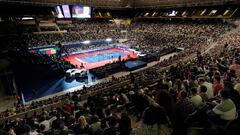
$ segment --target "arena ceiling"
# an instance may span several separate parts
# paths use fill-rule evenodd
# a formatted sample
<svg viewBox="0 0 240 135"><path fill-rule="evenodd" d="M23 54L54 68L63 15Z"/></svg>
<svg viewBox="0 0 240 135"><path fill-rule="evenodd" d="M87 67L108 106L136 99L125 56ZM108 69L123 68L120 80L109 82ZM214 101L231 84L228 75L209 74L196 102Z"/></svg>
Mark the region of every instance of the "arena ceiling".
<svg viewBox="0 0 240 135"><path fill-rule="evenodd" d="M77 5L85 5L98 7L113 8L130 8L132 7L137 8L141 8L148 7L146 8L166 7L182 7L201 6L213 6L217 5L234 4L240 4L240 0L166 0L117 0L0 0L0 2L10 4L10 3L14 4L27 5L35 5L48 6L52 6L60 4Z"/></svg>

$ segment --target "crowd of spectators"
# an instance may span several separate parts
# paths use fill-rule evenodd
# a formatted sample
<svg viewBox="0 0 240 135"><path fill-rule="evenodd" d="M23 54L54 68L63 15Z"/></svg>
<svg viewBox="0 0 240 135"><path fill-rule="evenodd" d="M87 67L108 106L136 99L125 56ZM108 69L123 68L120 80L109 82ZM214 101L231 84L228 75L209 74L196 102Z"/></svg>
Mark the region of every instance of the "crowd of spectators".
<svg viewBox="0 0 240 135"><path fill-rule="evenodd" d="M239 88L233 87L238 85L239 81L233 70L227 68L234 62L235 54L239 54L240 49L231 48L227 48L218 49L218 51L214 48L207 54L202 57L199 53L197 58L187 61L180 62L175 66L171 66L169 70L158 72L153 68L151 68L127 77L115 78L111 81L78 91L43 101L32 103L31 107L38 107L47 104L63 100L64 106L57 108L53 108L49 111L44 110L37 112L32 116L27 115L23 118L12 121L6 121L2 126L3 130L11 134L76 134L110 135L121 134L143 135L148 134L154 135L161 134L190 134L194 131L200 134L235 134L239 127L238 111L240 108L240 101ZM80 104L80 95L90 93L100 88L109 86L130 78L131 83L122 86L118 88L102 92L96 95L89 96L87 100L84 104Z"/></svg>
<svg viewBox="0 0 240 135"><path fill-rule="evenodd" d="M218 41L220 44L225 44L223 45L227 44L233 47L238 48L239 48L240 40L240 33L234 33L227 36L228 37L223 38Z"/></svg>
<svg viewBox="0 0 240 135"><path fill-rule="evenodd" d="M172 34L183 35L188 35L200 37L213 37L215 38L219 36L226 31L230 30L234 25L228 22L222 23L224 22L208 22L204 21L192 22L189 21L185 22L186 21L178 22L157 22L149 21L151 22L143 21L142 23L136 22L133 24L132 25L131 30L140 31L144 31L149 32L147 31L155 32L159 32L163 34L168 34L168 35ZM145 28L147 27L148 29Z"/></svg>
<svg viewBox="0 0 240 135"><path fill-rule="evenodd" d="M44 35L40 34L39 35L33 34L25 34L21 36L21 41L27 45L29 47L35 47L33 46L37 47L40 46L47 45L47 43L44 37Z"/></svg>
<svg viewBox="0 0 240 135"><path fill-rule="evenodd" d="M34 102L29 106L18 105L21 106L2 113L2 117L6 117L15 113L26 111L62 101L64 105L58 108L53 107L50 111L42 109L42 112L36 112L31 116L26 114L24 118L20 118L10 121L6 119L1 125L2 133L14 135L15 134L54 134L61 135L65 134L114 135L157 135L161 134L166 135L175 135L194 134L193 132L204 135L212 134L221 135L233 135L238 134L238 129L240 122L238 115L240 108L240 100L239 77L236 75L236 71L230 68L232 64L235 64L240 55L238 40L231 35L219 40L220 42L206 53L201 53L206 46L207 42L204 37L204 33L215 40L227 30L229 26L227 25L220 27L214 25L204 26L198 25L188 26L193 29L188 30L186 25L179 26L180 30L176 27L168 26L175 29L171 32L176 34L164 34L158 33L158 29L151 29L155 27L162 27L155 24L154 27L140 26L135 25L134 28L138 29L146 27L150 31L155 31L157 36L149 32L138 32L135 38L140 38L136 42L141 43L142 34L146 36L145 40L149 39L148 42L144 42L142 45L144 51L152 47L157 47L166 44L170 46L184 47L185 50L173 57L160 63L153 67L139 72L118 78L114 78L108 82L101 83L90 87L60 96L46 100ZM102 91L97 94L91 94L100 89L104 89L117 84L119 84L119 87ZM89 94L88 100L81 104L81 96ZM163 71L158 69L167 66L171 66ZM130 81L125 85L120 85L123 81ZM196 57L190 58L194 53ZM187 31L191 34L186 34ZM217 27L216 31L213 30ZM194 36L188 36L194 34Z"/></svg>
<svg viewBox="0 0 240 135"><path fill-rule="evenodd" d="M199 21L195 22L173 22L175 21L165 22L144 21L140 22L138 21L131 24L130 30L131 30L128 34L129 41L133 48L138 50L147 54L150 53L154 53L159 54L163 50L169 48L180 48L192 51L195 48L201 48L208 45L212 42L214 42L216 38L228 31L234 28L236 26L231 22L227 23L219 22L203 22Z"/></svg>
<svg viewBox="0 0 240 135"><path fill-rule="evenodd" d="M160 22L150 21L152 22L144 21L135 21L123 29L119 27L113 22L105 20L106 21L79 21L68 24L59 24L60 30L65 30L68 32L60 33L52 33L36 35L32 34L27 34L23 36L28 46L37 46L49 44L53 44L57 42L62 42L60 43L68 42L72 42L90 40L102 40L107 38L118 39L122 39L127 38L129 43L131 43L133 48L137 49L145 53L151 53L155 52L155 54L167 48L177 47L186 48L192 47L194 45L206 45L211 41L215 41L216 38L225 32L230 30L235 27L231 22L227 23L219 22L203 22L199 21L191 22ZM81 47L78 49L82 49Z"/></svg>
<svg viewBox="0 0 240 135"><path fill-rule="evenodd" d="M20 37L24 40L28 47L37 47L45 45L51 45L56 43L57 42L62 42L60 43L68 42L72 42L90 40L104 40L107 38L111 38L116 39L123 38L123 33L122 35L120 29L115 25L117 24L107 21L79 21L71 24L60 24L58 25L61 31L62 32L58 32L56 29L54 33L50 28L48 33L48 31L45 31L49 28L45 27L42 28L47 29L43 31L46 33L33 34L32 32L26 33L24 32L27 30L22 30L24 34Z"/></svg>
<svg viewBox="0 0 240 135"><path fill-rule="evenodd" d="M71 24L65 24L59 25L59 27L61 30L74 31L78 32L89 31L107 30L116 29L118 28L116 24L117 23L111 22L108 20L101 20L103 21L99 20L95 21L87 20L88 21L84 20L80 20L75 22L74 22Z"/></svg>
<svg viewBox="0 0 240 135"><path fill-rule="evenodd" d="M137 38L133 38L136 40L133 40L131 47L145 54L160 54L161 51L164 50L171 48L181 48L185 49L194 48L202 46L209 44L208 43L206 38L196 37L184 35L168 35L159 33L145 32L136 32L132 33Z"/></svg>

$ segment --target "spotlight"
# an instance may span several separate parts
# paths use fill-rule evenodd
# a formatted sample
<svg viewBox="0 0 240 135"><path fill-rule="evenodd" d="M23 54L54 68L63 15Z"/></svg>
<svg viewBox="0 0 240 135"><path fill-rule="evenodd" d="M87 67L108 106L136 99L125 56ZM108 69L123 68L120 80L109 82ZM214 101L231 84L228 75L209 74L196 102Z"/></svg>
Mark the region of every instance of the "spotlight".
<svg viewBox="0 0 240 135"><path fill-rule="evenodd" d="M86 40L86 41L81 42L84 44L90 44L90 40Z"/></svg>
<svg viewBox="0 0 240 135"><path fill-rule="evenodd" d="M111 42L113 40L111 38L107 38L106 40L107 42Z"/></svg>

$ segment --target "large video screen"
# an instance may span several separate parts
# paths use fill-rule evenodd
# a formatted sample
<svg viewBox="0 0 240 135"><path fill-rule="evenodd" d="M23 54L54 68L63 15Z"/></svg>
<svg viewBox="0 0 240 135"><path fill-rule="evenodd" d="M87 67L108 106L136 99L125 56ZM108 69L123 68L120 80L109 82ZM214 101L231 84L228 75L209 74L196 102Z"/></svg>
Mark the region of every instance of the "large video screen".
<svg viewBox="0 0 240 135"><path fill-rule="evenodd" d="M69 5L62 5L63 12L64 16L64 18L71 18L70 10L69 9Z"/></svg>
<svg viewBox="0 0 240 135"><path fill-rule="evenodd" d="M91 18L91 8L86 6L73 6L72 9L72 17L75 18Z"/></svg>

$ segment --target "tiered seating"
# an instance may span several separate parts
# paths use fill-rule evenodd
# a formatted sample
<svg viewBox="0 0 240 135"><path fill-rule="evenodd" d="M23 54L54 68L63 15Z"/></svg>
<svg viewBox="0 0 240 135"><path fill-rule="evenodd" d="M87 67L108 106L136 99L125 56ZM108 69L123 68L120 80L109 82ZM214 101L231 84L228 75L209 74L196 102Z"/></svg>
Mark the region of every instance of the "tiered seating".
<svg viewBox="0 0 240 135"><path fill-rule="evenodd" d="M157 42L167 45L186 48L186 49L176 56L162 62L151 68L125 76L117 78L113 77L111 81L99 84L60 96L38 102L34 102L29 106L24 106L19 102L18 107L6 111L2 113L2 117L8 117L24 111L28 112L33 109L42 108L31 115L15 119L5 122L1 125L3 132L14 134L35 134L39 133L46 134L78 134L101 135L114 135L118 134L127 135L163 134L167 135L174 134L178 135L190 134L194 131L200 134L208 134L221 132L222 134L231 135L238 134L239 121L238 112L240 108L240 95L238 85L240 84L239 79L234 70L230 69L231 65L235 63L234 59L239 57L240 50L236 48L239 41L238 38L233 39L230 35L223 38L218 36L223 34L231 26L227 25L215 31L213 29L209 34L207 29L204 24L204 29L200 30L201 25L190 28L197 33L196 30L201 31L206 29L206 35L210 36L216 41L221 41L204 55L200 53L206 46L203 40L203 33L190 36L193 32L188 30L189 34L167 34L165 33L153 35L157 32L142 32L148 42L144 42L139 48L146 52L149 48L153 47L157 49ZM135 42L140 44L143 40L137 39L141 34L134 36ZM174 32L183 27L175 27ZM51 109L46 109L45 106L51 106ZM58 102L60 107L55 107ZM227 42L229 46L224 46ZM84 104L80 102L85 100ZM210 25L210 29L214 28Z"/></svg>

